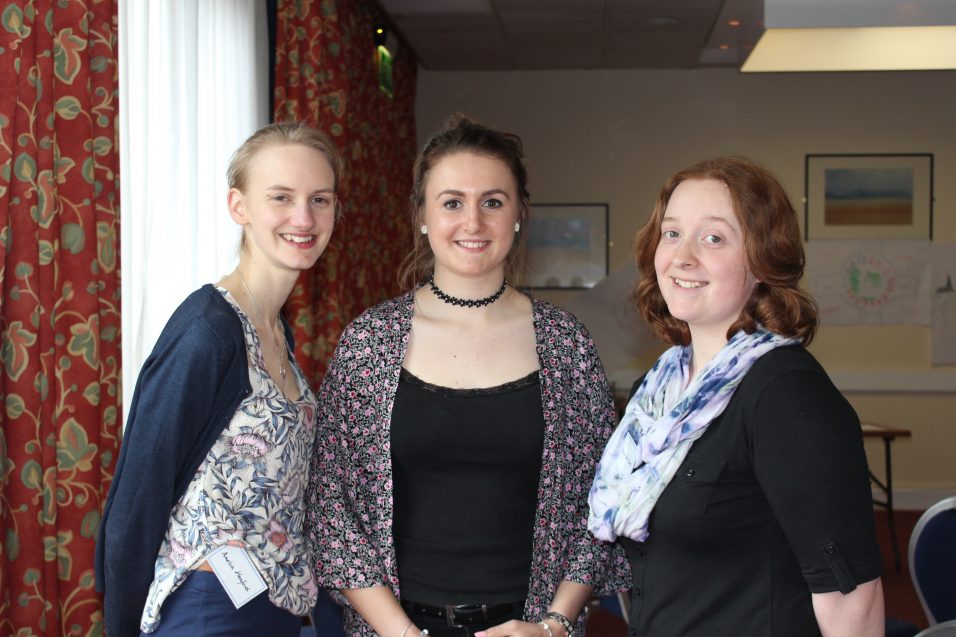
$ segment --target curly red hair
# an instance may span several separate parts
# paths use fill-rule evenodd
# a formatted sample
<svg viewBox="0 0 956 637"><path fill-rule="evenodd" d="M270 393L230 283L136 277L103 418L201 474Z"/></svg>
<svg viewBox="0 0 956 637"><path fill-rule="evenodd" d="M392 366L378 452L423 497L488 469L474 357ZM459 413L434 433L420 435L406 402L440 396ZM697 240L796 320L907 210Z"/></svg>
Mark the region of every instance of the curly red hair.
<svg viewBox="0 0 956 637"><path fill-rule="evenodd" d="M662 340L671 344L688 345L692 341L688 325L670 314L658 284L654 262L655 253L660 239L662 219L671 196L680 183L690 180L718 180L728 187L736 216L743 230L748 267L758 282L739 317L728 329L727 338L742 329L753 334L758 324L775 333L800 339L805 346L813 340L818 323L818 310L812 297L798 286L806 265L803 244L795 211L782 185L769 170L744 157L724 156L701 161L672 175L660 190L652 215L635 237L634 254L637 267L641 274L633 290L634 300L641 315Z"/></svg>

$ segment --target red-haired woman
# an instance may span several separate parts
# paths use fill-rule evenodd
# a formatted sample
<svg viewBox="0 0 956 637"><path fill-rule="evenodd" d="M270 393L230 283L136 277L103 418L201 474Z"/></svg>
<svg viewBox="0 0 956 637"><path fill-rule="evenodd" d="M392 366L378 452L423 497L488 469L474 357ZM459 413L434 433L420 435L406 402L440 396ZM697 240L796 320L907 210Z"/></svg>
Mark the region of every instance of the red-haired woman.
<svg viewBox="0 0 956 637"><path fill-rule="evenodd" d="M819 320L813 300L798 287L805 259L795 212L778 180L767 170L744 158L723 157L701 162L673 175L662 189L652 216L635 239L636 260L642 275L634 292L640 313L664 341L673 345L636 384L622 422L605 449L591 492L590 530L603 540L617 539L626 549L633 573L630 626L639 635L875 636L884 634L881 561L874 533L870 489L858 417L807 349Z"/></svg>

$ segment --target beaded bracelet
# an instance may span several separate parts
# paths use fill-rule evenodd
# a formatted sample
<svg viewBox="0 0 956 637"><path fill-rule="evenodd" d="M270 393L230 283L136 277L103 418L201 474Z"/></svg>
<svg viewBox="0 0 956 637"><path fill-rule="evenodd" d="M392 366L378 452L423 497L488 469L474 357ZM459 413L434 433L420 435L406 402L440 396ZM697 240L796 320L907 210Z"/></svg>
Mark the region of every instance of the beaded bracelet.
<svg viewBox="0 0 956 637"><path fill-rule="evenodd" d="M545 621L541 621L540 620L539 625L543 627L547 633L548 637L554 637L552 629L549 624L548 625Z"/></svg>
<svg viewBox="0 0 956 637"><path fill-rule="evenodd" d="M561 613L554 611L548 611L543 615L543 619L550 619L555 621L562 626L566 632L567 637L571 637L573 630L573 626L570 620Z"/></svg>

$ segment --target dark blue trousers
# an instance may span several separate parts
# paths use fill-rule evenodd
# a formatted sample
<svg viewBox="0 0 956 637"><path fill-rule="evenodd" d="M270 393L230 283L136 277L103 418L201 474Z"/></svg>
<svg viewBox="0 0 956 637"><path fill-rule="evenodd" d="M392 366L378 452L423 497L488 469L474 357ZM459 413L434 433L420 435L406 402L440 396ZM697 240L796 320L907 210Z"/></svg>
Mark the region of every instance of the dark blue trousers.
<svg viewBox="0 0 956 637"><path fill-rule="evenodd" d="M187 578L164 602L161 609L161 620L157 631L147 634L143 633L140 637L260 637L264 635L271 637L299 637L303 622L302 618L276 606L268 598L268 593L264 592L236 610L215 574L205 571L194 571Z"/></svg>

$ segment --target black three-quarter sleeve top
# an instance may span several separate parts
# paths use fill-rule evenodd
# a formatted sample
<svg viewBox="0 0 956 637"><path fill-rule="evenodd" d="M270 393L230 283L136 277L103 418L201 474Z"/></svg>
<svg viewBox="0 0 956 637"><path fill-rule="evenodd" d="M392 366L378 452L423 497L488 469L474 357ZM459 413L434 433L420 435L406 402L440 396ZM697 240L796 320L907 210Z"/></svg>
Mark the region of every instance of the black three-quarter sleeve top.
<svg viewBox="0 0 956 637"><path fill-rule="evenodd" d="M874 529L869 479L858 417L815 359L800 346L775 349L759 359L747 373L725 410L695 443L650 515L648 541L641 543L621 539L632 565L633 584L629 636L713 637L746 635L807 637L820 634L812 608L811 593L850 590L881 575L882 565Z"/></svg>

